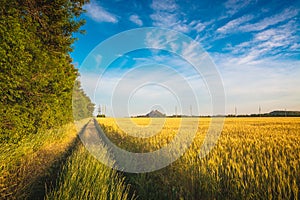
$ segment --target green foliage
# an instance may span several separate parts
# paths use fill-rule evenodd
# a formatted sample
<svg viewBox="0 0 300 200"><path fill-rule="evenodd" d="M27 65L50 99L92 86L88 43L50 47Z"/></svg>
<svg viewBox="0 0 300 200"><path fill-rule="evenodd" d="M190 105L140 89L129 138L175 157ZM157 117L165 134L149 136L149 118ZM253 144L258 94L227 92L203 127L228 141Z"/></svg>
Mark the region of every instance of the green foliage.
<svg viewBox="0 0 300 200"><path fill-rule="evenodd" d="M72 101L73 99L73 115L75 120L78 120L90 117L94 114L93 113L95 106L91 101L90 99L85 93L81 87L81 84L79 80L76 80L74 85L73 96Z"/></svg>
<svg viewBox="0 0 300 200"><path fill-rule="evenodd" d="M32 133L58 126L65 124L73 119L72 114L72 95L74 83L77 76L77 71L71 63L72 61L69 55L71 50L71 45L74 41L72 34L78 31L84 21L75 19L83 12L82 5L87 1L83 0L57 0L51 1L31 0L27 1L7 0L3 0L0 3L0 107L1 116L0 125L1 134L0 141L9 139L16 142L25 134Z"/></svg>

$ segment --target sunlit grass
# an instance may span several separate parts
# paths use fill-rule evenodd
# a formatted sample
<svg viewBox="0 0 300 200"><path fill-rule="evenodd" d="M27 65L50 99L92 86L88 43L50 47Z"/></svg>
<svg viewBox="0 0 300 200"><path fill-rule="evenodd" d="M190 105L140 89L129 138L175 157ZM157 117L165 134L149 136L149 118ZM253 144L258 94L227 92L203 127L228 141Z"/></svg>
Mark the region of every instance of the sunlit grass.
<svg viewBox="0 0 300 200"><path fill-rule="evenodd" d="M68 124L58 129L54 129L36 134L29 134L17 143L2 143L0 147L0 197L6 199L15 199L26 198L30 195L32 187L39 177L48 173L47 171L54 162L61 157L61 156L71 144L77 136L77 130L73 124ZM44 185L42 186L44 190Z"/></svg>
<svg viewBox="0 0 300 200"><path fill-rule="evenodd" d="M55 189L47 194L46 199L59 199L63 200L68 199L86 199L88 200L92 199L99 200L114 199L118 200L129 199L134 199L134 194L129 195L129 188L124 182L124 178L115 171L110 168L106 166L96 159L81 145L78 148L68 160L64 166Z"/></svg>
<svg viewBox="0 0 300 200"><path fill-rule="evenodd" d="M298 199L300 188L300 118L227 118L221 135L216 146L204 159L199 159L199 151L210 123L210 118L202 119L199 124L197 119L190 118L190 126L198 125L198 130L195 139L187 152L178 160L171 165L159 171L138 175L127 174L128 181L134 185L133 187L142 199L151 199L164 198L183 199ZM114 143L123 148L135 152L146 152L159 149L171 142L179 127L180 119L175 119L169 118L157 124L163 124L162 128L157 133L157 135L146 138L138 138L136 134L146 135L141 130L133 136L125 130L134 130L135 126L123 128L117 126L116 121L123 121L109 118L103 118L98 120L106 134ZM136 118L138 119L130 119L137 122L127 125L138 124L147 124L149 119ZM188 135L190 129L187 125L184 130Z"/></svg>

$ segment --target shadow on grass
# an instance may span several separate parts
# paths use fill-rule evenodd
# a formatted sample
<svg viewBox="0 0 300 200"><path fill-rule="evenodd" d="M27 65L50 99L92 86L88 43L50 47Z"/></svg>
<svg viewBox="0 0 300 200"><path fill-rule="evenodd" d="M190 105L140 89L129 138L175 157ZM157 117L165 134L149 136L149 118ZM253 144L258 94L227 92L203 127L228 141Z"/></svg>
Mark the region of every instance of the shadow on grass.
<svg viewBox="0 0 300 200"><path fill-rule="evenodd" d="M66 151L59 153L55 158L51 158L55 149L50 150L48 149L39 151L37 156L38 160L28 167L31 169L27 172L27 176L24 180L24 182L28 182L28 184L25 183L26 186L16 193L19 193L17 198L36 199L43 199L48 191L55 189L57 184L57 180L63 167L67 160L77 148L81 142L79 136L77 135L67 148ZM81 130L79 134L85 130L87 124L85 124ZM41 165L46 165L45 167L41 167ZM53 161L48 162L49 159ZM44 168L40 170L40 168Z"/></svg>

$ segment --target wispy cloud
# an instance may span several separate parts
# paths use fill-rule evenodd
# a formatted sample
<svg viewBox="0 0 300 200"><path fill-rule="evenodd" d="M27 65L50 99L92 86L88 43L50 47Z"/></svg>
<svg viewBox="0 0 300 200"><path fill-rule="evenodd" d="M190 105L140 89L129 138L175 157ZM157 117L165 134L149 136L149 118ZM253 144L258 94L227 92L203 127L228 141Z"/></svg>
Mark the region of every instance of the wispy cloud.
<svg viewBox="0 0 300 200"><path fill-rule="evenodd" d="M204 25L199 22L201 21L195 20L194 21L189 23L187 19L184 19L184 18L181 11L180 12L180 8L177 3L173 0L160 1L158 0L153 0L151 6L153 12L150 16L153 22L153 26L168 28L181 32L187 33L191 31L191 30L195 30L199 32L203 30L204 29Z"/></svg>
<svg viewBox="0 0 300 200"><path fill-rule="evenodd" d="M150 16L150 18L152 21L152 25L158 27L170 28L170 29L185 33L187 34L193 32L197 34L201 33L206 29L208 25L212 24L213 23L211 22L215 20L206 21L196 18L190 18L188 14L185 10L182 9L178 3L174 0L153 0L151 5L150 6L153 12Z"/></svg>
<svg viewBox="0 0 300 200"><path fill-rule="evenodd" d="M167 12L155 11L154 13L150 15L150 17L153 21L153 25L155 26L164 27L169 27L173 26L177 23L178 19L177 18L177 14Z"/></svg>
<svg viewBox="0 0 300 200"><path fill-rule="evenodd" d="M271 57L275 58L281 55L286 52L294 51L294 46L300 38L297 34L297 26L293 20L292 20L287 23L277 27L272 28L259 32L254 35L252 40L241 43L233 47L230 47L232 51L230 52L234 55L239 59L238 64L252 63L257 63L261 58L266 57L272 58Z"/></svg>
<svg viewBox="0 0 300 200"><path fill-rule="evenodd" d="M85 9L87 10L87 15L95 21L98 22L103 22L116 23L118 22L118 18L113 14L107 11L102 7L95 1L91 1L91 2L85 5L84 8Z"/></svg>
<svg viewBox="0 0 300 200"><path fill-rule="evenodd" d="M170 51L178 51L179 45L175 42L174 41L178 40L178 34L176 33L175 32L166 34L166 31L161 30L159 31L151 31L147 33L145 40L145 44L148 48L163 49L167 49Z"/></svg>
<svg viewBox="0 0 300 200"><path fill-rule="evenodd" d="M187 33L190 31L190 27L181 20L179 18L177 13L161 12L160 10L159 12L155 12L152 14L150 16L153 22L153 26L160 27L169 28L178 31L182 32Z"/></svg>
<svg viewBox="0 0 300 200"><path fill-rule="evenodd" d="M254 31L258 31L263 30L269 27L270 26L275 25L281 22L283 22L292 18L298 15L299 10L298 9L290 8L285 8L281 13L265 18L258 22L257 23L247 24L240 27L239 26L239 30L247 32Z"/></svg>
<svg viewBox="0 0 300 200"><path fill-rule="evenodd" d="M163 67L157 65L152 68L148 66L137 68L132 71L125 71L111 75L112 73L105 74L98 83L99 76L95 74L84 74L81 81L89 96L93 97L93 101L97 104L103 104L107 105L107 114L112 116L112 108L114 108L115 114L120 117L146 113L155 105L160 105L167 114L173 114L174 110L174 106L178 103L170 91L173 91L180 101L182 107L183 113L189 113L187 105L191 105L190 100L193 91L198 99L198 105L200 109L200 114L211 114L210 107L211 101L209 92L201 78L187 75L187 68L182 72L175 69L171 59L165 55L155 59L159 60L163 59L167 61L166 65L173 68ZM238 113L254 113L260 104L264 112L269 112L275 109L281 109L296 110L300 108L300 95L298 87L300 83L299 74L300 76L299 61L275 61L271 59L263 59L258 63L254 65L247 63L241 67L236 57L222 54L212 55L221 73L227 98L226 103L227 113L233 113L235 105L238 109ZM116 107L116 105L122 105L122 107Z"/></svg>
<svg viewBox="0 0 300 200"><path fill-rule="evenodd" d="M238 58L234 56L221 54L215 54L213 57L221 73L227 98L227 113L232 113L236 105L240 113L252 113L257 110L259 105L263 107L263 112L269 112L275 109L289 109L291 110L300 108L300 95L298 87L300 83L299 74L300 76L299 61L280 61L267 58L261 59L256 63L245 63L241 65L243 58Z"/></svg>
<svg viewBox="0 0 300 200"><path fill-rule="evenodd" d="M98 54L96 55L94 55L96 63L96 68L99 68L101 64L102 60L102 55Z"/></svg>
<svg viewBox="0 0 300 200"><path fill-rule="evenodd" d="M227 100L227 113L233 112L236 105L239 113L254 113L260 104L264 113L276 109L293 109L298 110L300 106L300 95L298 87L300 83L300 67L299 57L300 53L299 16L300 8L293 3L276 1L270 3L250 0L228 0L207 10L207 5L213 5L208 1L190 1L190 6L176 0L153 0L137 4L139 9L135 9L134 14L132 6L116 6L115 2L98 2L94 0L86 6L87 16L96 21L101 22L118 23L118 19L121 26L113 26L113 31L123 31L132 22L139 26L147 24L159 27L168 28L185 33L199 42L209 51L221 74L224 84ZM209 55L202 50L202 54L197 53L197 46L195 42L179 41L176 34L166 34L156 31L149 33L145 39L145 45L150 48L166 49L184 56L184 61L165 54L157 55L151 53L136 53L134 58L129 55L124 55L121 61L117 62L101 81L101 90L95 89L98 78L93 74L85 76L83 86L89 86L88 94L94 96L95 102L110 105L113 92L122 79L125 81L119 91L126 95L129 87L134 88L141 85L139 81L155 81L162 84L172 84L177 89L178 94L189 97L175 75L183 76L188 83L194 86L198 91L199 99L209 97L209 90L207 94L200 93L206 89L202 82L203 89L198 82L199 78L188 61L201 64L207 68L208 63L203 63ZM170 101L172 96L165 97L166 91L160 87L145 87L134 94L132 105L132 111L138 114L144 114L148 107L159 101L171 115L173 113L175 101ZM156 64L170 66L176 71L172 74L160 69L145 68L126 77L122 76L129 68L142 65L147 66ZM98 55L93 57L94 61L89 66L97 67L106 58ZM121 105L122 97L115 101ZM120 116L125 116L124 107Z"/></svg>
<svg viewBox="0 0 300 200"><path fill-rule="evenodd" d="M198 33L199 33L205 29L207 25L207 23L203 23L199 20L193 20L193 21L189 23L189 26Z"/></svg>
<svg viewBox="0 0 300 200"><path fill-rule="evenodd" d="M167 50L181 56L190 63L197 65L203 64L208 65L213 64L208 62L210 61L208 54L201 48L200 43L195 40L184 38L180 36L182 35L175 33L177 32L167 32L163 30L159 31L156 31L148 32L145 39L145 45L150 48L160 49ZM164 59L165 63L170 63L168 59ZM203 73L208 73L204 69ZM170 58L172 59L174 60L174 58ZM176 59L175 61L178 62Z"/></svg>
<svg viewBox="0 0 300 200"><path fill-rule="evenodd" d="M228 33L229 31L229 33L237 31L239 26L240 26L246 22L247 22L253 19L255 17L252 15L246 15L241 17L230 21L223 26L217 29L217 32L224 33Z"/></svg>
<svg viewBox="0 0 300 200"><path fill-rule="evenodd" d="M138 15L131 15L129 18L130 21L140 26L144 25L143 24L143 22Z"/></svg>
<svg viewBox="0 0 300 200"><path fill-rule="evenodd" d="M163 1L157 0L153 0L151 6L152 9L158 11L162 11L173 12L177 10L178 9L178 5L176 4L174 0L167 0Z"/></svg>
<svg viewBox="0 0 300 200"><path fill-rule="evenodd" d="M228 0L228 1L224 3L224 5L227 10L227 14L232 15L233 15L238 12L242 9L249 5L251 2L251 0Z"/></svg>

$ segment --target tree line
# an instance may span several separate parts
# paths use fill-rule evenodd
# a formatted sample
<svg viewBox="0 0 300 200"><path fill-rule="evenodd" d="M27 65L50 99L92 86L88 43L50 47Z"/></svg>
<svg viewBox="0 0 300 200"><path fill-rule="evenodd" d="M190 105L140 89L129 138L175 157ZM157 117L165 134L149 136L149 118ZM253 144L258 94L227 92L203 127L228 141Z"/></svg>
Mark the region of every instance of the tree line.
<svg viewBox="0 0 300 200"><path fill-rule="evenodd" d="M80 119L92 114L93 110L93 104L80 87L80 82L76 80L78 76L78 71L72 63L72 60L69 54L72 50L72 45L75 40L73 36L73 32L81 32L80 27L84 24L84 20L77 19L84 11L82 7L87 0L28 0L24 1L14 0L1 0L0 5L0 105L1 120L0 122L1 138L8 139L21 137L27 134L36 133L40 131L63 125L73 120L72 101L73 87L75 87L77 98L73 105L84 108L81 114L75 114L75 119Z"/></svg>

